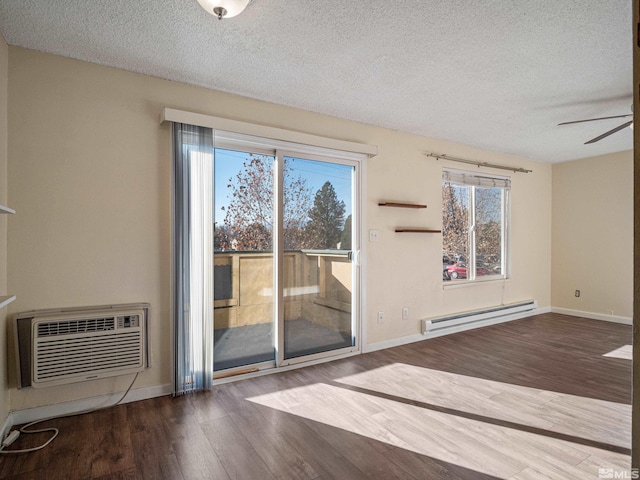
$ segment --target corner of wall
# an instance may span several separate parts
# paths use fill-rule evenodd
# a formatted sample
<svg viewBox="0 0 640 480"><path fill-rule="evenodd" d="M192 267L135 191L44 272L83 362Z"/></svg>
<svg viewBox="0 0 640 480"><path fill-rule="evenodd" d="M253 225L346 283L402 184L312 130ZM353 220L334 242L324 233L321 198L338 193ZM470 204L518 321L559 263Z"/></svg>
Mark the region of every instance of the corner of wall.
<svg viewBox="0 0 640 480"><path fill-rule="evenodd" d="M576 160L552 165L552 268L551 275L552 307L557 310L577 312L612 321L631 318L633 309L633 270L629 265L633 252L633 151L624 151L615 153Z"/></svg>
<svg viewBox="0 0 640 480"><path fill-rule="evenodd" d="M8 156L8 62L9 48L1 34L0 37L0 204L6 204L8 195L7 172ZM8 417L9 407L9 391L7 375L7 311L6 307L0 309L0 357L2 361L0 365L0 428ZM0 295L6 295L7 283L7 215L0 215L0 237Z"/></svg>

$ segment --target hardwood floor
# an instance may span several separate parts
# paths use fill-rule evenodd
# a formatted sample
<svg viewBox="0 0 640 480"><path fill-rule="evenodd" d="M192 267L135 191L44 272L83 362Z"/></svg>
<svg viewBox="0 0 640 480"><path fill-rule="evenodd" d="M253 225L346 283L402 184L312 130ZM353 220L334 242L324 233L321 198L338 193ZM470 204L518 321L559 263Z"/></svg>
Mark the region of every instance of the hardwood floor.
<svg viewBox="0 0 640 480"><path fill-rule="evenodd" d="M598 479L598 468L628 469L630 460L631 360L604 355L631 343L631 327L553 314L547 314L292 371L216 386L211 391L178 398L164 397L123 405L91 414L48 422L60 428L60 436L43 451L27 455L0 457L0 479L172 479L260 479L451 479ZM42 440L35 435L15 443L17 449Z"/></svg>

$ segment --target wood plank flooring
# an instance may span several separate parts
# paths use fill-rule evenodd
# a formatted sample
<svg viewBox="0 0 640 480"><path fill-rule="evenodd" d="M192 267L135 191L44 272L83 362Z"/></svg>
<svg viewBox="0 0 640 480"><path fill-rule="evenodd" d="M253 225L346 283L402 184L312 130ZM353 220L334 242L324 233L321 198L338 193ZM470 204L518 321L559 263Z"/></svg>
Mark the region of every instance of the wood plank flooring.
<svg viewBox="0 0 640 480"><path fill-rule="evenodd" d="M188 480L195 479L290 480L409 479L481 480L486 479L598 479L598 468L630 469L631 360L604 355L631 343L631 327L555 314L547 314L301 369L217 386L206 392L178 398L164 397L123 405L86 415L48 422L61 430L60 436L43 451L26 455L0 457L0 479L155 479ZM22 438L11 448L22 448L42 441L42 437Z"/></svg>

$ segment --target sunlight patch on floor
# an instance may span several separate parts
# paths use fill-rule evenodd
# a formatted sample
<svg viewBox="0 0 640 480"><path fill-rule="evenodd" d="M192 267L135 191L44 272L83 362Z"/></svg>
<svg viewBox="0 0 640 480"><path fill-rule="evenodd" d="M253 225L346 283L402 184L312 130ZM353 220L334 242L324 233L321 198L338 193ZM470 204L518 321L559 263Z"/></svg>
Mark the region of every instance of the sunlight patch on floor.
<svg viewBox="0 0 640 480"><path fill-rule="evenodd" d="M317 383L248 398L252 402L366 437L389 445L505 479L527 478L534 473L544 478L598 478L594 465L620 469L629 468L629 456L618 451L629 448L631 406L627 405L508 384L403 364L393 364L362 373L341 378L335 382ZM618 452L605 449L609 444Z"/></svg>
<svg viewBox="0 0 640 480"><path fill-rule="evenodd" d="M377 392L521 424L568 434L621 447L631 448L631 405L544 390L404 364L395 363L369 371L337 379L337 382Z"/></svg>
<svg viewBox="0 0 640 480"><path fill-rule="evenodd" d="M632 360L632 352L633 350L632 345L624 345L619 348L607 353L602 356L606 357L619 358L619 359Z"/></svg>

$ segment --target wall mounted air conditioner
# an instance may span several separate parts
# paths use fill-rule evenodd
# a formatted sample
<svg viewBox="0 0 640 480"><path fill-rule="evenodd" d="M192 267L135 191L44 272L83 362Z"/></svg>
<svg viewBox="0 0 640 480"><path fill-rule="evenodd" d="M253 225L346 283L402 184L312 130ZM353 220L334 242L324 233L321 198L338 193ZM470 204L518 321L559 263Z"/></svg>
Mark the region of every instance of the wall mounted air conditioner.
<svg viewBox="0 0 640 480"><path fill-rule="evenodd" d="M31 311L13 315L17 363L18 387L41 387L65 384L138 372L149 366L148 330L149 304L133 304Z"/></svg>

